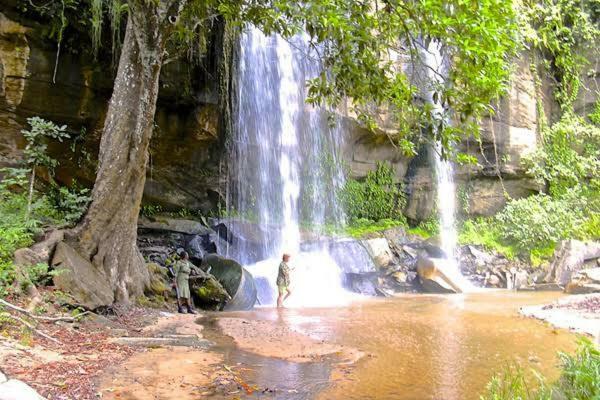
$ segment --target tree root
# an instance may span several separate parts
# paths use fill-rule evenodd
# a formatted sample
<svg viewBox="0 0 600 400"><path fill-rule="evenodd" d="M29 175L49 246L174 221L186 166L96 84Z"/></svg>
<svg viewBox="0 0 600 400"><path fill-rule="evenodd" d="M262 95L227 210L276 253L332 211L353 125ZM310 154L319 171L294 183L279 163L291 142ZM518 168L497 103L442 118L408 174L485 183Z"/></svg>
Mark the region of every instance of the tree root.
<svg viewBox="0 0 600 400"><path fill-rule="evenodd" d="M36 320L50 322L56 322L60 321L65 322L75 322L85 315L90 313L90 311L86 311L74 317L60 316L62 317L50 317L33 315L32 313L22 308L12 304L0 298L0 304L25 315Z"/></svg>
<svg viewBox="0 0 600 400"><path fill-rule="evenodd" d="M53 342L58 344L62 344L60 341L40 331L33 326L33 325L21 318L13 315L7 312L5 312L0 314L0 316L9 318L20 323L25 326L33 332L38 335Z"/></svg>

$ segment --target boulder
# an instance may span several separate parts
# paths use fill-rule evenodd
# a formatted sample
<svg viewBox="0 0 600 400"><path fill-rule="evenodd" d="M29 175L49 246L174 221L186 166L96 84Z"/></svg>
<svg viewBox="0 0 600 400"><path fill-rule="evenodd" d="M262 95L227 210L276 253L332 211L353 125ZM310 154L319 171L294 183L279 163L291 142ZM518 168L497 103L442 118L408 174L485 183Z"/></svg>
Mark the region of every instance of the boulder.
<svg viewBox="0 0 600 400"><path fill-rule="evenodd" d="M377 277L373 274L359 274L347 273L346 278L345 286L349 289L357 293L369 296L377 296L379 292L378 293L377 286L378 286Z"/></svg>
<svg viewBox="0 0 600 400"><path fill-rule="evenodd" d="M470 246L467 246L469 251L474 258L474 262L477 267L483 267L490 264L494 261L494 256L481 250L480 250L473 246L469 245Z"/></svg>
<svg viewBox="0 0 600 400"><path fill-rule="evenodd" d="M143 229L159 231L165 231L181 233L191 235L209 235L214 232L199 221L184 219L179 219L161 216L153 217L154 218L141 217L138 222L138 228Z"/></svg>
<svg viewBox="0 0 600 400"><path fill-rule="evenodd" d="M375 264L379 268L384 269L391 265L394 261L394 257L392 252L389 246L387 239L383 238L375 238L361 241L362 244L366 249Z"/></svg>
<svg viewBox="0 0 600 400"><path fill-rule="evenodd" d="M53 230L47 233L46 232L44 239L28 248L17 249L14 254L14 264L20 266L29 266L41 263L50 264L50 259L57 243L62 241L64 238L64 232L61 230Z"/></svg>
<svg viewBox="0 0 600 400"><path fill-rule="evenodd" d="M0 400L44 400L44 397L40 396L35 390L23 382L19 380L11 379L1 384L0 385Z"/></svg>
<svg viewBox="0 0 600 400"><path fill-rule="evenodd" d="M328 244L328 253L340 267L344 273L351 273L355 274L376 272L377 267L366 248L358 240L345 239L333 241Z"/></svg>
<svg viewBox="0 0 600 400"><path fill-rule="evenodd" d="M462 290L457 282L454 282L453 275L449 270L450 264L447 260L424 257L420 257L417 264L417 270L420 280L421 285L426 292L433 293L461 293Z"/></svg>
<svg viewBox="0 0 600 400"><path fill-rule="evenodd" d="M529 287L529 275L526 271L522 270L518 270L514 275L513 280L513 288L519 290L521 290Z"/></svg>
<svg viewBox="0 0 600 400"><path fill-rule="evenodd" d="M57 244L54 256L52 260L52 265L56 272L54 279L55 286L61 290L72 295L77 303L89 309L95 309L101 306L112 304L114 301L114 294L109 283L108 278L103 271L98 270L93 264L79 255L74 249L64 242L61 242Z"/></svg>
<svg viewBox="0 0 600 400"><path fill-rule="evenodd" d="M548 282L553 282L563 286L568 284L571 280L572 275L578 271L584 269L584 264L588 261L600 258L600 242L584 242L576 240L567 240L560 242L555 252L549 268L549 272L545 279Z"/></svg>
<svg viewBox="0 0 600 400"><path fill-rule="evenodd" d="M572 275L571 282L566 286L565 291L570 294L583 294L600 292L600 268L594 268L582 270Z"/></svg>

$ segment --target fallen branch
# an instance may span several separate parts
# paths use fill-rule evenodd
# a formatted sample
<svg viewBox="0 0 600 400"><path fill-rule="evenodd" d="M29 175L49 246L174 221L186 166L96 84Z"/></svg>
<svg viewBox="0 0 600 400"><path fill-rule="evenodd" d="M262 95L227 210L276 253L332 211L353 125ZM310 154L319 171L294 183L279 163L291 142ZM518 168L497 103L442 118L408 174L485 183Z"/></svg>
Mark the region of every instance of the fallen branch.
<svg viewBox="0 0 600 400"><path fill-rule="evenodd" d="M21 313L31 318L42 321L53 322L63 321L66 322L74 322L76 321L85 315L90 313L90 311L86 311L74 317L63 316L59 317L54 317L38 316L33 314L25 309L12 304L0 298L0 305L3 305L13 310Z"/></svg>
<svg viewBox="0 0 600 400"><path fill-rule="evenodd" d="M0 314L2 317L6 317L16 321L22 324L36 334L53 342L58 344L62 344L61 342L54 338L38 330L32 325L28 322L19 317L13 315L7 312Z"/></svg>

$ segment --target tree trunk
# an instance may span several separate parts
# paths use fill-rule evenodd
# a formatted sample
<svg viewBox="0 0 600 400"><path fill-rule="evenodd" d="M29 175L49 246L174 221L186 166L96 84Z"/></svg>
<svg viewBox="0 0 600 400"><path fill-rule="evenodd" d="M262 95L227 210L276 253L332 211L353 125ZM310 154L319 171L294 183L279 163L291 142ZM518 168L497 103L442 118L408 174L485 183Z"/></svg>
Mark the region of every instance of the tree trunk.
<svg viewBox="0 0 600 400"><path fill-rule="evenodd" d="M181 10L181 2L170 0L157 1L133 0L129 2L129 14L126 32L113 91L104 125L100 146L99 165L90 206L83 220L69 235L70 242L83 257L91 261L93 265L105 274L114 293L114 302L128 302L130 298L140 295L149 281L149 275L142 257L136 245L138 216L144 187L149 143L152 133L166 33L169 28L168 12L177 17ZM170 10L175 4L180 6L175 10Z"/></svg>

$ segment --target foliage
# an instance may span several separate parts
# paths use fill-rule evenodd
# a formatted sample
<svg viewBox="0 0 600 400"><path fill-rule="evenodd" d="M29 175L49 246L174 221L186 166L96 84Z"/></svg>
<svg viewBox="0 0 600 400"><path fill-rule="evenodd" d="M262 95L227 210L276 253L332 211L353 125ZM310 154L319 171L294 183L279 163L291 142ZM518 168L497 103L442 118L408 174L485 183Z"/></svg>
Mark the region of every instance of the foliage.
<svg viewBox="0 0 600 400"><path fill-rule="evenodd" d="M471 244L480 245L490 251L494 251L502 254L509 259L514 259L518 252L517 248L513 245L508 244L502 235L502 231L500 225L490 218L476 218L478 219L467 220L463 222L460 228L458 240L460 244Z"/></svg>
<svg viewBox="0 0 600 400"><path fill-rule="evenodd" d="M582 55L596 50L594 46L600 36L597 18L597 0L524 0L519 14L520 18L520 30L526 44L540 50L545 57L546 68L555 75L558 83L556 97L560 105L566 110L570 109L577 95L582 84L581 79L583 68L589 61Z"/></svg>
<svg viewBox="0 0 600 400"><path fill-rule="evenodd" d="M141 213L143 216L150 217L154 216L163 212L163 210L162 206L158 205L146 204L147 205L143 205L141 209Z"/></svg>
<svg viewBox="0 0 600 400"><path fill-rule="evenodd" d="M79 221L87 209L89 202L91 201L90 190L86 188L78 187L76 184L71 187L61 186L63 187L54 186L47 197L55 210L60 214L62 221L67 224L73 224Z"/></svg>
<svg viewBox="0 0 600 400"><path fill-rule="evenodd" d="M431 237L439 234L439 219L436 215L422 221L416 226L407 231L412 234L417 235L425 239L427 239Z"/></svg>
<svg viewBox="0 0 600 400"><path fill-rule="evenodd" d="M349 179L340 191L339 196L347 216L350 222L361 220L380 221L378 220L388 219L400 221L405 221L402 211L406 201L405 196L394 181L394 173L391 165L379 162L375 171L369 171L363 181Z"/></svg>
<svg viewBox="0 0 600 400"><path fill-rule="evenodd" d="M27 197L23 194L15 194L4 191L0 191L0 294L4 293L7 286L11 284L15 278L15 273L12 261L14 251L19 248L29 246L33 240L33 236L40 228L44 221L53 220L54 214L44 198L37 199L32 205L31 214L27 217Z"/></svg>
<svg viewBox="0 0 600 400"><path fill-rule="evenodd" d="M496 217L500 224L503 237L513 242L521 249L525 250L536 247L546 247L562 239L573 237L578 228L584 220L584 207L583 200L576 195L561 199L555 199L543 193L525 198L511 201Z"/></svg>
<svg viewBox="0 0 600 400"><path fill-rule="evenodd" d="M588 117L590 120L596 127L600 127L600 99L595 103L593 112L588 115Z"/></svg>
<svg viewBox="0 0 600 400"><path fill-rule="evenodd" d="M558 381L550 385L546 383L546 379L538 374L534 373L537 379L537 387L533 388L520 365L511 365L507 367L499 374L493 377L487 387L487 393L479 398L483 400L549 400L556 399L585 400L598 399L600 395L600 352L589 339L581 339L576 353L572 355L564 353L559 353L561 375Z"/></svg>
<svg viewBox="0 0 600 400"><path fill-rule="evenodd" d="M586 185L590 178L599 179L598 172L600 168L600 128L588 123L582 118L571 112L565 112L559 121L543 132L544 143L542 147L532 154L524 158L524 164L527 168L529 173L542 185L548 184L549 194L553 196L560 196L577 186Z"/></svg>
<svg viewBox="0 0 600 400"><path fill-rule="evenodd" d="M377 128L373 112L376 107L389 107L400 133L394 139L404 152L414 154L423 127L435 126L435 139L444 144L446 149L461 135L478 134L475 121L491 112L490 102L504 93L510 74L509 63L518 46L516 18L512 1L482 0L476 2L429 0L414 2L372 2L337 0L298 2L281 0L254 2L235 0L213 0L209 1L189 1L173 15L177 22L167 29L168 61L181 55L198 61L206 46L206 39L214 28L214 21L222 15L230 24L245 27L248 23L256 25L266 33L279 33L286 39L301 31L307 34L310 44L310 57L318 59L321 71L308 84L310 102L334 109L344 98L351 97L354 110L366 127ZM60 31L65 30L64 23L77 23L81 19L89 19L84 24L93 44L94 54L100 44L104 20L110 19L113 47L120 42L119 30L126 12L133 12L125 0L50 0L46 6L47 16L60 21ZM442 114L431 112L430 106L416 100L421 90L410 69L399 66L399 53L408 56L403 60L420 64L430 41L440 41L443 55L450 61L447 80L443 85L434 79L426 84L444 109ZM78 15L66 21L64 10L79 6L88 13L84 18ZM451 115L455 126L447 125Z"/></svg>
<svg viewBox="0 0 600 400"><path fill-rule="evenodd" d="M376 222L369 220L364 219L360 219L355 221L343 229L345 234L355 238L361 238L368 234L373 233L384 231L388 229L400 226L406 226L406 220L401 220L383 219Z"/></svg>
<svg viewBox="0 0 600 400"><path fill-rule="evenodd" d="M21 131L27 142L24 154L24 159L26 164L31 168L38 166L44 166L51 170L56 167L57 161L47 154L47 147L46 140L49 139L57 140L61 142L71 136L66 131L66 125L59 126L50 121L47 121L39 117L32 117L27 119L30 129Z"/></svg>

